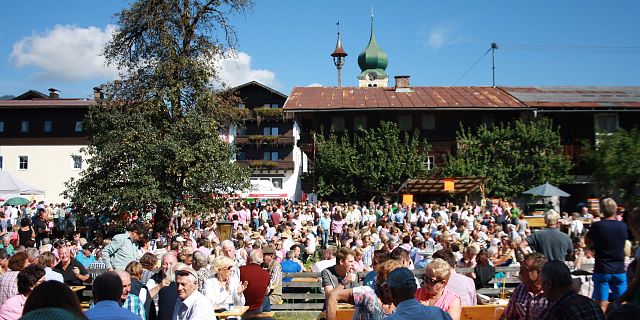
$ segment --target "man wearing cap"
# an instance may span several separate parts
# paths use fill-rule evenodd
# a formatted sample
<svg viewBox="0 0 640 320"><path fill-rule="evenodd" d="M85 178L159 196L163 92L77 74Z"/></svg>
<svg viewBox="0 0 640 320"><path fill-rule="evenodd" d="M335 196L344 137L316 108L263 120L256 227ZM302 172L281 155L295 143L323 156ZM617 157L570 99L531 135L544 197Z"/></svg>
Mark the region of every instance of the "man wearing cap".
<svg viewBox="0 0 640 320"><path fill-rule="evenodd" d="M389 273L386 283L383 286L383 290L387 290L396 308L394 313L386 319L391 320L431 319L440 320L451 320L451 316L440 308L432 306L426 306L419 303L415 298L415 294L417 290L417 286L414 275L408 268L402 267L394 270Z"/></svg>
<svg viewBox="0 0 640 320"><path fill-rule="evenodd" d="M270 303L269 305L282 303L282 268L281 264L276 261L275 256L275 249L269 246L265 246L262 250L263 256L263 260L262 267L268 271L270 276L270 280L268 290L268 299ZM263 307L263 311L271 311L264 309Z"/></svg>
<svg viewBox="0 0 640 320"><path fill-rule="evenodd" d="M88 243L82 246L83 250L81 254L76 254L75 259L86 268L90 268L89 267L90 264L96 261L96 259L94 255L93 254L93 246Z"/></svg>

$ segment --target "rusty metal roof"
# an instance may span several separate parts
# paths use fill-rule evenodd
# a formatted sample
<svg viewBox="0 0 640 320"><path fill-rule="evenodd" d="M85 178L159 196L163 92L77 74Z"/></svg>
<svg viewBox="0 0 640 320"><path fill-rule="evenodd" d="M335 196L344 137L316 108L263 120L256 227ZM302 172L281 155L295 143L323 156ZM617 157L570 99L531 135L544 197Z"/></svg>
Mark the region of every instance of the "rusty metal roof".
<svg viewBox="0 0 640 320"><path fill-rule="evenodd" d="M0 108L86 108L97 103L95 100L83 99L33 99L31 100L0 100Z"/></svg>
<svg viewBox="0 0 640 320"><path fill-rule="evenodd" d="M602 87L588 86L586 87L499 87L528 106L542 108L640 108L640 87Z"/></svg>
<svg viewBox="0 0 640 320"><path fill-rule="evenodd" d="M324 111L370 109L493 109L497 108L512 109L528 108L527 106L498 88L488 87L411 87L409 91L396 92L394 87L295 87L284 105L285 111Z"/></svg>
<svg viewBox="0 0 640 320"><path fill-rule="evenodd" d="M406 180L396 192L403 194L451 194L455 193L460 194L468 194L474 191L483 185L487 179L486 177L457 177L453 178L450 178L454 180L454 191L444 191L444 178L433 178L411 179Z"/></svg>

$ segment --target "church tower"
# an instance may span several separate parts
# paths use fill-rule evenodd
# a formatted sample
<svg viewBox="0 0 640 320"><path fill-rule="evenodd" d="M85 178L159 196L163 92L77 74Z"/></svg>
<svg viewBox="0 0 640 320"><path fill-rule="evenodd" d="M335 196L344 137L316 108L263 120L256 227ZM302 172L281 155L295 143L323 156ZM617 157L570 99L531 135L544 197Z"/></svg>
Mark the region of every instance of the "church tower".
<svg viewBox="0 0 640 320"><path fill-rule="evenodd" d="M385 71L388 63L388 55L380 48L379 48L374 35L374 17L372 13L371 18L371 30L370 39L368 45L362 53L358 57L358 64L361 70L362 71L358 77L359 83L359 87L386 87L388 84L388 76Z"/></svg>

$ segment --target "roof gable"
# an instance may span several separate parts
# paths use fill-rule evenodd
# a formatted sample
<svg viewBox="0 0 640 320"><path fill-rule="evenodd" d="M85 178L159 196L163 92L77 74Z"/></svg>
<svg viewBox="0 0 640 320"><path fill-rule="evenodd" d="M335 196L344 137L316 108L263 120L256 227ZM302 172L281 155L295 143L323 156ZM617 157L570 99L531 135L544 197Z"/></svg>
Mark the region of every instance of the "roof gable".
<svg viewBox="0 0 640 320"><path fill-rule="evenodd" d="M13 100L24 100L43 99L49 99L50 97L38 91L34 90L30 90L12 99Z"/></svg>
<svg viewBox="0 0 640 320"><path fill-rule="evenodd" d="M235 87L230 90L233 91L237 91L244 88L253 86L256 87L261 88L280 96L286 100L288 96L276 90L256 81L251 81L246 83L245 83Z"/></svg>

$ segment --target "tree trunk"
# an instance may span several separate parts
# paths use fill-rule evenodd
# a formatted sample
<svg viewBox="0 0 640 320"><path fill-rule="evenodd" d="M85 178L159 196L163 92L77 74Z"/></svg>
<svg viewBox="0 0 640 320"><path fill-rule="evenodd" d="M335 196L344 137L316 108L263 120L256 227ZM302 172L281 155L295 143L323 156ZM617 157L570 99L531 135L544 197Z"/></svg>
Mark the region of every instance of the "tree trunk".
<svg viewBox="0 0 640 320"><path fill-rule="evenodd" d="M154 218L154 222L153 229L154 233L157 232L163 233L168 230L170 221L172 214L172 210L163 206L161 204L157 204L156 211Z"/></svg>

